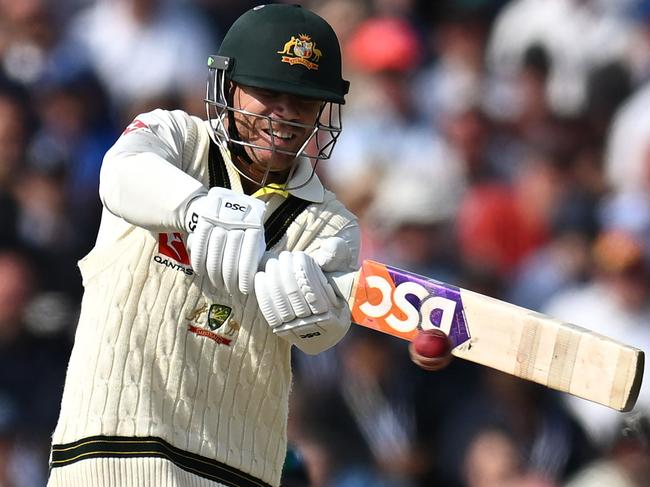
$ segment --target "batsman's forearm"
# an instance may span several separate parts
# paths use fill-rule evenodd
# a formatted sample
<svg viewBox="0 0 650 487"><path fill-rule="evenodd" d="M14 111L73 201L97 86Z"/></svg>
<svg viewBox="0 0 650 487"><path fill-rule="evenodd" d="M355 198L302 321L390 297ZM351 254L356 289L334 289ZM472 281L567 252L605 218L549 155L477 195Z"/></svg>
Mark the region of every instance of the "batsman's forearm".
<svg viewBox="0 0 650 487"><path fill-rule="evenodd" d="M207 193L207 188L200 182L154 153L138 153L126 154L109 151L104 159L100 176L100 197L104 205L110 212L132 224L154 231L185 231L184 224L185 215L188 204L197 197Z"/></svg>

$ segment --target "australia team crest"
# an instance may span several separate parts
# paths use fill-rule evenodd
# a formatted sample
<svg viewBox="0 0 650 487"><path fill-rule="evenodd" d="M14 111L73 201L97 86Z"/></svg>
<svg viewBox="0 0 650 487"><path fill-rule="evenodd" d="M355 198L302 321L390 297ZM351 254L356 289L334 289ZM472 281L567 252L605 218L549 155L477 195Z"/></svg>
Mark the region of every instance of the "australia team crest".
<svg viewBox="0 0 650 487"><path fill-rule="evenodd" d="M241 326L232 317L232 309L228 306L220 304L205 304L192 311L191 315L185 316L188 321L188 331L194 334L214 341L219 344L223 345L230 346Z"/></svg>
<svg viewBox="0 0 650 487"><path fill-rule="evenodd" d="M317 70L319 66L319 62L322 55L322 51L316 47L316 42L312 40L310 36L306 34L300 34L297 36L292 36L284 45L283 49L276 52L283 55L281 61L292 65L296 64L300 64L310 69Z"/></svg>

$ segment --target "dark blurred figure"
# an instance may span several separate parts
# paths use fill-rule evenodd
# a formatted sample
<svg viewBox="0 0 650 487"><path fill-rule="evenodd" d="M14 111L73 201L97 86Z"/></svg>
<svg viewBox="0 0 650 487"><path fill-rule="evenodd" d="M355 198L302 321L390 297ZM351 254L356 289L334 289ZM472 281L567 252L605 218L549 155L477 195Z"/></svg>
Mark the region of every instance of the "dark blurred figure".
<svg viewBox="0 0 650 487"><path fill-rule="evenodd" d="M281 478L281 487L304 487L309 485L309 477L304 460L300 452L292 446L288 446L287 452Z"/></svg>
<svg viewBox="0 0 650 487"><path fill-rule="evenodd" d="M612 118L625 99L629 97L634 87L630 72L622 62L612 61L593 68L589 73L587 81L586 105L584 115L589 123L593 138L597 143L607 137L608 132Z"/></svg>
<svg viewBox="0 0 650 487"><path fill-rule="evenodd" d="M555 152L542 147L536 148L530 147L514 173L512 181L490 180L471 186L465 194L460 206L456 221L457 237L459 241L461 257L465 267L491 273L501 279L509 279L524 259L548 241L552 219L559 207L565 187L561 157Z"/></svg>
<svg viewBox="0 0 650 487"><path fill-rule="evenodd" d="M10 416L11 434L7 433L0 447L13 453L2 459L16 469L24 460L26 470L18 469L8 473L0 468L0 477L11 474L9 485L43 485L48 455L48 440L56 422L70 346L67 339L61 335L35 334L27 323L29 310L37 288L34 272L25 255L11 251L0 251L0 403L4 413ZM45 320L48 316L32 316L36 329L39 319ZM26 479L31 479L29 483L22 483Z"/></svg>
<svg viewBox="0 0 650 487"><path fill-rule="evenodd" d="M305 458L313 486L359 486L422 487L447 484L440 483L446 445L439 435L452 412L465 402L464 391L475 388L477 378L465 361L456 361L442 372L433 374L416 367L408 358L407 343L382 334L354 327L335 351L336 355L327 367L310 357L300 357L294 396L295 403L291 409L294 423L290 433Z"/></svg>
<svg viewBox="0 0 650 487"><path fill-rule="evenodd" d="M7 78L21 85L31 87L38 83L47 72L54 68L54 60L60 33L59 29L60 25L53 16L53 9L54 3L43 0L23 0L18 2L11 0L1 0L0 5L0 72Z"/></svg>
<svg viewBox="0 0 650 487"><path fill-rule="evenodd" d="M630 418L618 429L620 433L613 440L604 457L590 464L580 471L567 483L565 487L648 487L650 480L650 421L648 417L638 414Z"/></svg>
<svg viewBox="0 0 650 487"><path fill-rule="evenodd" d="M481 368L482 385L467 390L464 402L447 416L440 441L444 448L441 452L444 475L441 485L450 486L507 486L520 484L506 482L502 475L525 485L557 485L592 459L597 453L578 424L560 403L556 394L540 386L491 369ZM504 462L503 470L490 484L483 466L484 462L478 455L490 457L489 452L494 454L490 468L497 469L498 462ZM495 444L501 445L513 453L500 456ZM501 432L501 436L494 440L486 436L489 431ZM540 484L527 484L523 481L530 482L539 480ZM496 450L485 449L490 444ZM484 475L478 475L474 469L478 469Z"/></svg>
<svg viewBox="0 0 650 487"><path fill-rule="evenodd" d="M61 292L75 301L81 294L81 281L76 265L77 260L82 256L77 243L78 236L82 234L84 221L80 219L75 221L68 205L66 187L66 174L63 162L57 159L52 160L48 158L48 162L31 160L21 173L15 193L18 204L18 231L21 247L28 252L30 259L39 270L40 284L42 289Z"/></svg>
<svg viewBox="0 0 650 487"><path fill-rule="evenodd" d="M561 186L555 195L558 199L548 217L548 240L524 258L515 270L514 275L507 282L505 299L509 302L534 310L541 310L554 295L583 282L590 277L591 269L589 256L591 243L599 231L600 225L599 209L601 201L606 194L606 185L602 168L602 154L599 145L584 145L568 156L560 171L561 178L557 184Z"/></svg>
<svg viewBox="0 0 650 487"><path fill-rule="evenodd" d="M14 85L6 81L0 80L0 222L0 247L4 247L16 245L17 239L18 206L14 195L15 185L23 165L25 154L25 145L27 141L29 132L27 111L25 103L25 94Z"/></svg>
<svg viewBox="0 0 650 487"><path fill-rule="evenodd" d="M39 121L39 126L30 142L27 155L29 166L40 173L59 174L64 195L63 206L68 218L76 224L67 235L77 259L84 255L93 246L101 214L101 205L98 195L100 166L103 156L119 134L116 128L116 119L105 90L91 70L54 74L33 90L34 105L33 110Z"/></svg>
<svg viewBox="0 0 650 487"><path fill-rule="evenodd" d="M475 435L467 449L467 453L463 465L463 475L467 487L554 487L560 485L536 473L528 471L519 451L516 442L508 432L496 427L487 427Z"/></svg>
<svg viewBox="0 0 650 487"><path fill-rule="evenodd" d="M113 103L122 115L118 121L120 126L126 126L135 115L155 108L180 105L192 114L201 115L205 112L202 100L194 95L204 90L206 58L217 48L219 36L211 30L205 18L200 16L192 2L177 2L166 0L117 0L108 2L97 2L90 4L69 21L66 42L80 50L80 56L98 76L110 95Z"/></svg>

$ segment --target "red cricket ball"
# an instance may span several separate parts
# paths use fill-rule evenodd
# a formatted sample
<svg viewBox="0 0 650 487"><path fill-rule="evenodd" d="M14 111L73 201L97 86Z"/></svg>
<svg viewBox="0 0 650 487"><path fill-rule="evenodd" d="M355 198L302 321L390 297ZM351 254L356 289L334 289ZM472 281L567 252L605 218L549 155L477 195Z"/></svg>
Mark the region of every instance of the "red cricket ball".
<svg viewBox="0 0 650 487"><path fill-rule="evenodd" d="M420 355L429 358L435 358L447 356L451 348L450 340L444 332L438 329L420 330L413 340L413 347L415 352Z"/></svg>

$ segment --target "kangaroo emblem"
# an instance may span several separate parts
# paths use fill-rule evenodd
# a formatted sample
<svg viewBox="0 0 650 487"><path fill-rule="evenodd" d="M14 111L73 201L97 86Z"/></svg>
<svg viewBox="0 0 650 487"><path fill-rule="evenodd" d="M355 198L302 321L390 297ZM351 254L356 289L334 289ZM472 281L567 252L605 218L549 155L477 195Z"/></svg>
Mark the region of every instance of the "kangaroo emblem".
<svg viewBox="0 0 650 487"><path fill-rule="evenodd" d="M292 36L290 40L286 42L282 51L276 51L277 53L282 54L290 54L291 50L291 48L295 46L297 42L298 39L294 36Z"/></svg>
<svg viewBox="0 0 650 487"><path fill-rule="evenodd" d="M281 62L292 65L299 64L304 66L311 70L317 70L319 61L323 54L321 50L316 47L316 44L308 34L301 34L297 36L291 36L290 40L285 43L282 50L275 51L282 56Z"/></svg>

